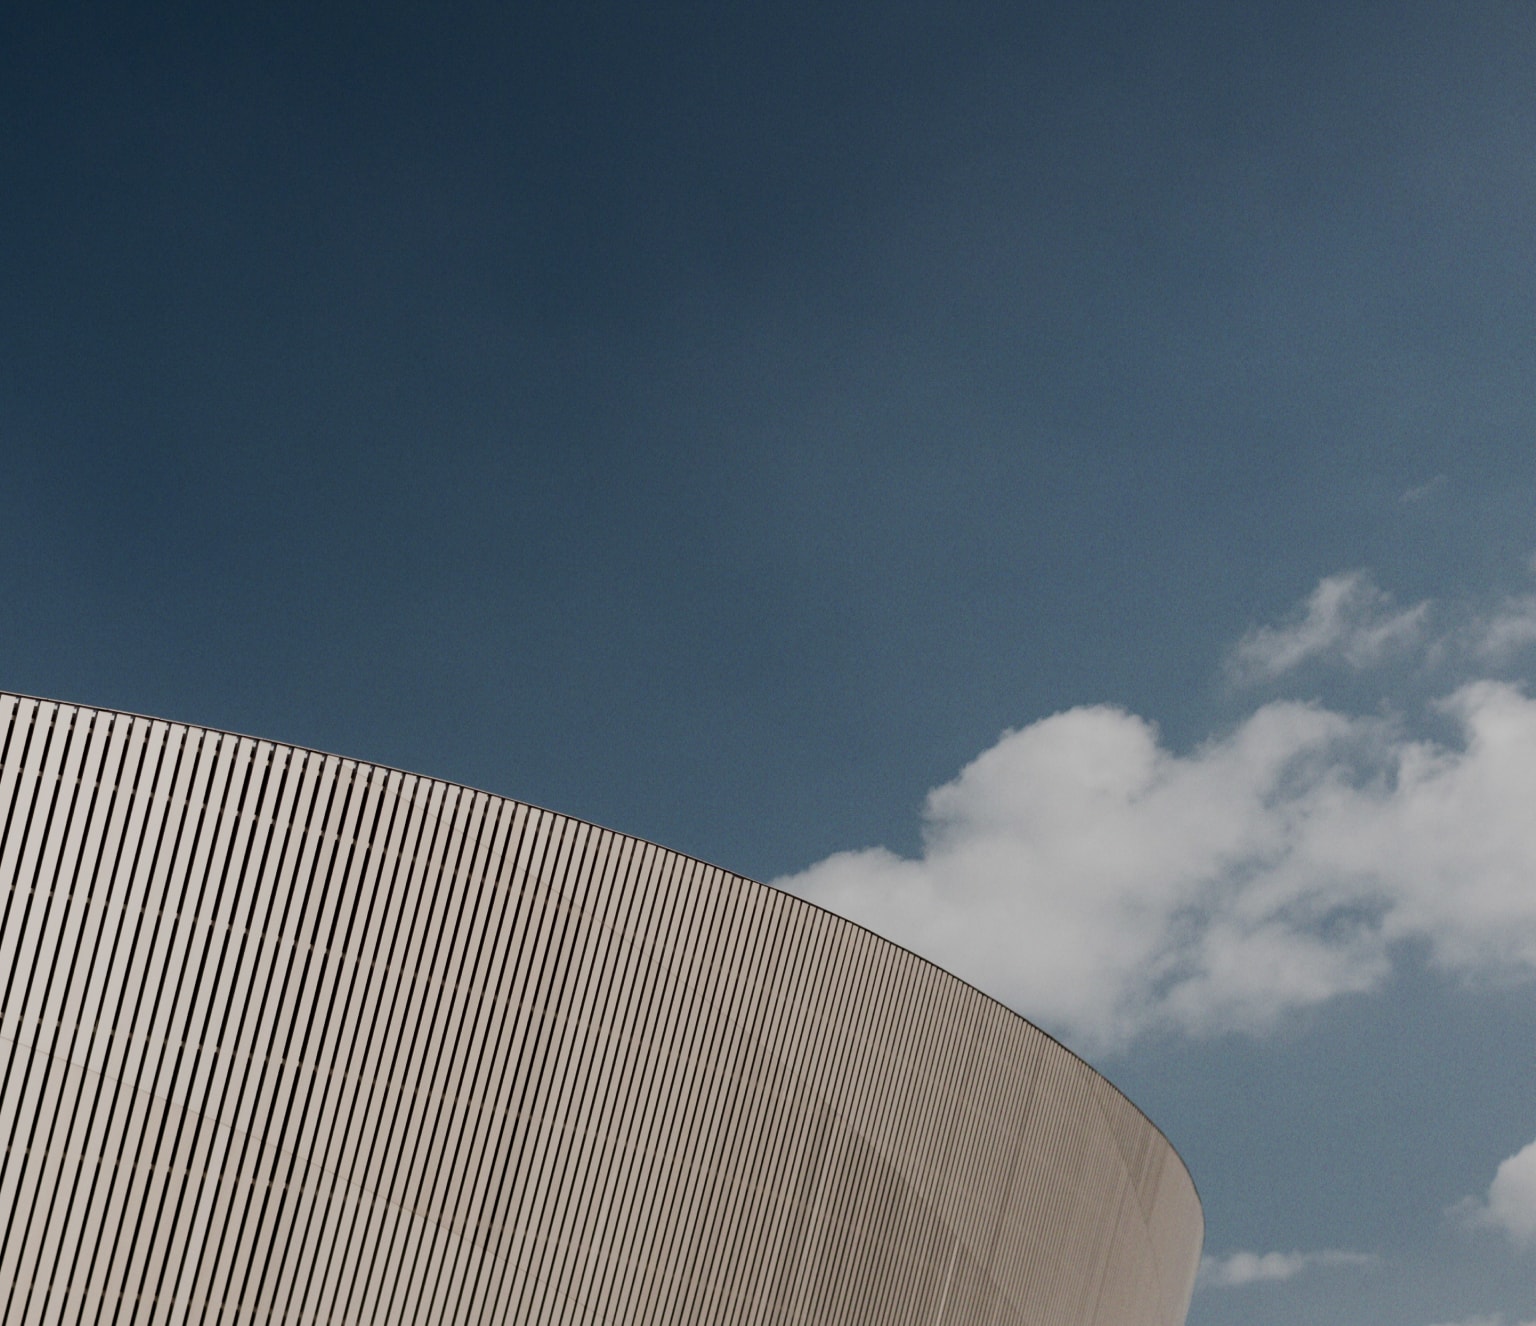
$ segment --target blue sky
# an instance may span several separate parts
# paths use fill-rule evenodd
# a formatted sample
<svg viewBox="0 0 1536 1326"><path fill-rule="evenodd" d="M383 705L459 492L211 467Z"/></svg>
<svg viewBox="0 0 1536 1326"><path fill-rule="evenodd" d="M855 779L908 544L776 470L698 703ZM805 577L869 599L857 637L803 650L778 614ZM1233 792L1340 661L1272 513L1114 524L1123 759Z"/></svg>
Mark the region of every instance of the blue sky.
<svg viewBox="0 0 1536 1326"><path fill-rule="evenodd" d="M816 896L936 954L1085 1051L1168 1131L1201 1186L1212 1261L1190 1322L1517 1326L1536 1317L1536 1151L1536 921L1536 721L1536 567L1536 11L1525 4L1002 4L264 6L256 13L19 2L0 18L0 686L253 732L433 773L585 816Z"/></svg>

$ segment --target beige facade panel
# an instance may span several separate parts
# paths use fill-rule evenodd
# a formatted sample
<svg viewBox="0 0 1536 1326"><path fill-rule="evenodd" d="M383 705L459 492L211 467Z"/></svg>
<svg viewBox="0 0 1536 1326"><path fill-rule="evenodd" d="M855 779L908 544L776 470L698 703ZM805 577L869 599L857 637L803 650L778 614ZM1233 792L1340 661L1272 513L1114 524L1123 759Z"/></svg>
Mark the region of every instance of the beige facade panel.
<svg viewBox="0 0 1536 1326"><path fill-rule="evenodd" d="M1203 1236L1200 1206L1187 1172L1162 1135L1107 1082L1039 1030L934 966L798 899L633 838L463 787L288 746L123 714L0 695L0 1321L22 1323L648 1323L962 1326L1181 1326Z"/></svg>

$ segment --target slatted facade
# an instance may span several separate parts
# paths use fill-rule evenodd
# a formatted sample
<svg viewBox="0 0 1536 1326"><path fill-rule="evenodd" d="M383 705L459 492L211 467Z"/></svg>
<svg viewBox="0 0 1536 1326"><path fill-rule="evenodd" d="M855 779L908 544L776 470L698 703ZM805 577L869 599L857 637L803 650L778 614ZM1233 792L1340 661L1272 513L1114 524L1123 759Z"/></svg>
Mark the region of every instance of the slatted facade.
<svg viewBox="0 0 1536 1326"><path fill-rule="evenodd" d="M775 1323L1179 1326L1185 1317L1203 1224L1190 1177L1162 1136L1108 1083L1031 1025L924 961L800 900L628 836L456 785L269 742L129 715L0 696L0 1319L8 1323Z"/></svg>

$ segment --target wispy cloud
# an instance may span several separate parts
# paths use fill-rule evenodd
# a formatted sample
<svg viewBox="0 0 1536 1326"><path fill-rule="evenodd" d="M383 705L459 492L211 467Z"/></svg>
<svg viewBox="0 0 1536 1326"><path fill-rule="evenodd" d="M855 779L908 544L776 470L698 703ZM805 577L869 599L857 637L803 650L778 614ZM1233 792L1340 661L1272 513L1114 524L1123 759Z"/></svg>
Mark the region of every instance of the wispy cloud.
<svg viewBox="0 0 1536 1326"><path fill-rule="evenodd" d="M1183 754L1169 749L1149 721L1109 705L1075 708L1009 733L926 799L921 854L907 859L880 848L840 853L778 883L935 959L1087 1050L1112 1050L1155 1028L1194 1034L1265 1027L1289 1011L1381 985L1408 942L1450 973L1536 975L1536 728L1536 703L1514 684L1483 678L1458 685L1433 706L1455 735L1432 739L1385 720L1285 700L1263 703L1233 729ZM1390 610L1373 617L1378 627L1401 616Z"/></svg>
<svg viewBox="0 0 1536 1326"><path fill-rule="evenodd" d="M1499 1163L1485 1199L1466 1198L1452 1212L1473 1226L1500 1230L1519 1246L1536 1247L1536 1141Z"/></svg>
<svg viewBox="0 0 1536 1326"><path fill-rule="evenodd" d="M1521 1323L1509 1322L1501 1313L1482 1315L1475 1315L1450 1322L1436 1323L1435 1326L1536 1326L1536 1321L1529 1321Z"/></svg>
<svg viewBox="0 0 1536 1326"><path fill-rule="evenodd" d="M1369 1254L1340 1250L1324 1250L1309 1252L1272 1252L1261 1254L1250 1252L1237 1252L1224 1257L1206 1256L1201 1259L1198 1283L1201 1287L1240 1287L1256 1283L1288 1280L1305 1271L1316 1267L1367 1266L1375 1264L1377 1259Z"/></svg>
<svg viewBox="0 0 1536 1326"><path fill-rule="evenodd" d="M1442 473L1436 475L1425 482L1409 488L1400 494L1399 500L1405 504L1415 504L1423 501L1446 484L1446 475Z"/></svg>
<svg viewBox="0 0 1536 1326"><path fill-rule="evenodd" d="M1467 636L1475 656L1490 662L1501 663L1520 651L1536 644L1536 596L1511 597L1492 611L1477 618Z"/></svg>
<svg viewBox="0 0 1536 1326"><path fill-rule="evenodd" d="M1299 612L1281 625L1256 627L1239 641L1228 660L1229 673L1240 683L1272 681L1312 659L1328 659L1358 669L1378 663L1389 654L1409 647L1425 638L1429 612L1428 601L1402 609L1364 571L1352 571L1322 579Z"/></svg>
<svg viewBox="0 0 1536 1326"><path fill-rule="evenodd" d="M1326 577L1284 622L1254 628L1240 639L1224 660L1229 680L1241 685L1262 685L1275 682L1308 664L1334 665L1358 673L1397 659L1465 673L1480 667L1500 668L1536 645L1536 593L1512 594L1488 604L1467 603L1433 604L1427 600L1404 608L1365 571L1357 570ZM1529 569L1536 575L1535 555Z"/></svg>

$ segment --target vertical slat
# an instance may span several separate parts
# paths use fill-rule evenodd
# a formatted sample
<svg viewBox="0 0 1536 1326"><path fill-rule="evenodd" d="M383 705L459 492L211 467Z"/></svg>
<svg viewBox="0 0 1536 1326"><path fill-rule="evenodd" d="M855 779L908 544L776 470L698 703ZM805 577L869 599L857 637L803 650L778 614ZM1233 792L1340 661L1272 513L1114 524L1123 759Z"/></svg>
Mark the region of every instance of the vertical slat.
<svg viewBox="0 0 1536 1326"><path fill-rule="evenodd" d="M950 1324L1180 1326L1202 1233L1198 1198L1169 1144L1121 1095L1042 1033L925 962L807 904L636 839L446 783L209 730L0 694L0 1314L9 1323L385 1323Z"/></svg>

